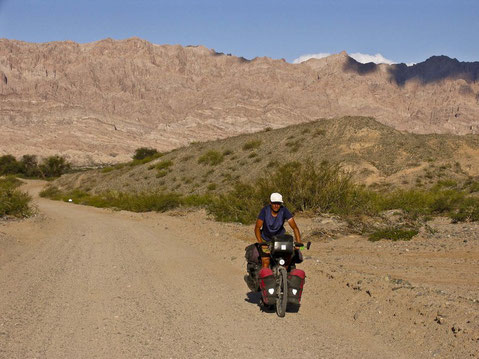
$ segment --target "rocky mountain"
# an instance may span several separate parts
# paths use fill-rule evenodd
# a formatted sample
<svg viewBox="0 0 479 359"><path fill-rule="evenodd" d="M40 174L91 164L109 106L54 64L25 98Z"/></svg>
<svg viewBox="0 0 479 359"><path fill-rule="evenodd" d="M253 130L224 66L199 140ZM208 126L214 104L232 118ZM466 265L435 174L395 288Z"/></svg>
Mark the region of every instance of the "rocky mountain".
<svg viewBox="0 0 479 359"><path fill-rule="evenodd" d="M372 116L380 122L400 130L416 133L439 133L466 134L479 132L479 62L465 63L443 56L436 56L413 66L358 63L344 52L321 59L314 59L298 64L267 58L246 59L216 52L201 46L156 45L137 38L118 41L107 39L92 43L56 42L37 44L5 39L0 39L0 153L48 155L61 152L77 164L121 162L129 158L136 147L149 146L165 151L196 141L202 141L306 122L349 115Z"/></svg>

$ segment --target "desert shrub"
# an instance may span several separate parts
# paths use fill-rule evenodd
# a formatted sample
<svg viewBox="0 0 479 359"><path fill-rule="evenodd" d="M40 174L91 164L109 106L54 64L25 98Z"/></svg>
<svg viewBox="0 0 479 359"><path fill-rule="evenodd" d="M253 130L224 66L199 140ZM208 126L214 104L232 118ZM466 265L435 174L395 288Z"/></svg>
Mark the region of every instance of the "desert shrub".
<svg viewBox="0 0 479 359"><path fill-rule="evenodd" d="M261 199L257 195L257 191L255 187L247 184L237 183L230 192L215 197L207 206L208 212L214 216L216 220L224 222L237 222L245 224L253 223L263 203Z"/></svg>
<svg viewBox="0 0 479 359"><path fill-rule="evenodd" d="M142 160L148 158L152 158L159 155L159 152L155 149L154 148L140 147L135 150L135 154L133 156L133 160Z"/></svg>
<svg viewBox="0 0 479 359"><path fill-rule="evenodd" d="M166 170L170 168L173 164L174 163L170 160L166 160L159 162L156 166L156 168L159 170Z"/></svg>
<svg viewBox="0 0 479 359"><path fill-rule="evenodd" d="M168 173L168 171L163 169L161 170L159 170L156 175L156 178L160 178L165 177Z"/></svg>
<svg viewBox="0 0 479 359"><path fill-rule="evenodd" d="M402 209L408 214L414 217L421 215L431 215L435 214L450 215L454 213L466 199L465 193L454 189L443 189L439 187L434 187L428 190L422 189L398 190L381 194L378 198L377 203L381 210Z"/></svg>
<svg viewBox="0 0 479 359"><path fill-rule="evenodd" d="M253 152L249 154L248 157L248 158L252 158L257 157L257 153L255 152Z"/></svg>
<svg viewBox="0 0 479 359"><path fill-rule="evenodd" d="M93 194L77 189L67 192L63 192L54 186L48 186L45 190L41 192L41 196L53 199L67 201L71 199L73 203L78 204L89 205L102 208L111 208L136 212L142 212L153 211L162 212L182 206L193 207L204 207L212 201L210 195L196 195L182 196L176 193L155 192L130 193L111 191L98 194Z"/></svg>
<svg viewBox="0 0 479 359"><path fill-rule="evenodd" d="M58 177L65 173L71 169L71 164L67 162L64 157L57 155L53 155L55 156L50 156L42 160L42 162L39 167L43 177L51 178L52 177Z"/></svg>
<svg viewBox="0 0 479 359"><path fill-rule="evenodd" d="M457 182L453 180L447 179L446 180L442 180L438 181L434 187L439 189L444 187L449 188L453 188L457 187Z"/></svg>
<svg viewBox="0 0 479 359"><path fill-rule="evenodd" d="M458 207L450 216L454 222L460 222L479 221L479 198L470 197L463 200L458 206Z"/></svg>
<svg viewBox="0 0 479 359"><path fill-rule="evenodd" d="M218 196L208 209L217 220L250 223L254 221L260 208L264 205L272 192L281 192L289 210L298 211L317 210L341 214L372 214L378 211L374 198L375 194L358 186L353 183L349 174L343 172L339 165L324 164L316 165L309 161L304 164L293 162L285 164L266 177L258 179L253 185L241 183L236 184L231 192Z"/></svg>
<svg viewBox="0 0 479 359"><path fill-rule="evenodd" d="M464 185L464 187L467 191L471 193L478 192L479 192L479 181L470 181Z"/></svg>
<svg viewBox="0 0 479 359"><path fill-rule="evenodd" d="M209 194L206 194L202 195L189 195L181 198L181 206L186 207L205 207L209 205L212 201L212 196Z"/></svg>
<svg viewBox="0 0 479 359"><path fill-rule="evenodd" d="M41 172L39 166L37 158L35 155L30 155L26 154L28 155L23 155L20 161L19 162L20 172L23 176L31 178L37 178L41 176Z"/></svg>
<svg viewBox="0 0 479 359"><path fill-rule="evenodd" d="M374 194L353 183L351 174L345 173L338 164L321 163L317 165L310 161L303 163L291 162L279 167L273 175L259 179L257 185L263 198L267 197L268 193L275 192L284 193L284 197L292 211L318 210L340 214L347 214L360 213L369 214L378 213L373 201Z"/></svg>
<svg viewBox="0 0 479 359"><path fill-rule="evenodd" d="M20 171L20 164L19 164L14 156L8 154L6 155L0 156L0 175L18 174Z"/></svg>
<svg viewBox="0 0 479 359"><path fill-rule="evenodd" d="M299 149L302 145L303 139L296 139L298 140L286 142L285 146L289 147L289 152L293 153L298 151Z"/></svg>
<svg viewBox="0 0 479 359"><path fill-rule="evenodd" d="M23 182L13 175L9 175L2 178L0 178L0 189L14 189L20 186Z"/></svg>
<svg viewBox="0 0 479 359"><path fill-rule="evenodd" d="M216 189L217 187L218 186L214 183L210 183L207 187L207 190L212 191Z"/></svg>
<svg viewBox="0 0 479 359"><path fill-rule="evenodd" d="M252 140L245 143L242 148L244 150L251 150L259 148L262 142L261 140Z"/></svg>
<svg viewBox="0 0 479 359"><path fill-rule="evenodd" d="M53 185L48 185L39 193L40 197L48 198L58 200L60 200L62 196L62 192L59 189L59 188Z"/></svg>
<svg viewBox="0 0 479 359"><path fill-rule="evenodd" d="M205 153L198 159L198 163L201 164L214 166L220 164L224 159L224 155L221 153L215 150L210 150Z"/></svg>
<svg viewBox="0 0 479 359"><path fill-rule="evenodd" d="M415 229L404 229L391 227L391 228L382 229L374 232L369 235L369 240L373 242L378 241L384 239L395 241L401 240L408 241L412 239L419 232Z"/></svg>
<svg viewBox="0 0 479 359"><path fill-rule="evenodd" d="M19 180L13 177L8 177L0 179L0 217L9 216L19 217L20 218L29 216L32 212L30 205L31 199L30 195L17 189L17 188L21 183Z"/></svg>
<svg viewBox="0 0 479 359"><path fill-rule="evenodd" d="M114 170L115 168L111 166L107 166L109 167L103 167L101 170L102 173L108 173Z"/></svg>
<svg viewBox="0 0 479 359"><path fill-rule="evenodd" d="M125 168L127 165L127 163L119 163L117 164L116 164L113 166L114 168L119 170L120 169Z"/></svg>

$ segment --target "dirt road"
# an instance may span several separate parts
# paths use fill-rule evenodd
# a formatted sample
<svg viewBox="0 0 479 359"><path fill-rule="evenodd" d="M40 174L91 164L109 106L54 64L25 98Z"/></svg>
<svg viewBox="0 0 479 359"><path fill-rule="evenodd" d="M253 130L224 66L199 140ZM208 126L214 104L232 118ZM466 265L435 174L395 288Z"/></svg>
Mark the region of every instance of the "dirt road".
<svg viewBox="0 0 479 359"><path fill-rule="evenodd" d="M302 308L298 313L289 313L282 319L273 314L260 312L257 295L249 293L243 281L244 270L243 249L251 228L232 224L221 224L210 221L202 213L140 214L112 211L41 199L36 196L42 184L37 181L28 184L28 190L35 195L39 213L38 217L18 222L5 222L0 227L0 358L245 358L259 355L264 358L291 357L314 358L373 358L450 357L465 353L460 351L446 351L446 343L435 352L430 347L410 340L423 332L411 333L407 322L403 331L389 332L396 322L369 318L371 307L376 311L382 300L380 289L370 280L372 290L350 288L356 280L353 274L339 271L336 275L326 271L321 261L312 254L304 264L308 275ZM396 306L398 316L402 315L400 306ZM356 305L343 306L345 300ZM354 312L359 307L364 308L363 312ZM438 342L445 341L438 335Z"/></svg>

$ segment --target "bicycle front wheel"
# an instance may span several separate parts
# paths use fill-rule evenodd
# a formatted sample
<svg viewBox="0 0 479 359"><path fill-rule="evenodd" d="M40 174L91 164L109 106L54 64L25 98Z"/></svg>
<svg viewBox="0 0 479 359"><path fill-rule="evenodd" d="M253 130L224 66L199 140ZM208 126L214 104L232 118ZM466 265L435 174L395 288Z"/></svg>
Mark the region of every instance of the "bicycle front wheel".
<svg viewBox="0 0 479 359"><path fill-rule="evenodd" d="M278 272L279 272L278 285L278 291L277 289L278 296L276 300L276 312L279 317L284 317L286 312L288 291L287 284L287 270L283 267L279 267Z"/></svg>

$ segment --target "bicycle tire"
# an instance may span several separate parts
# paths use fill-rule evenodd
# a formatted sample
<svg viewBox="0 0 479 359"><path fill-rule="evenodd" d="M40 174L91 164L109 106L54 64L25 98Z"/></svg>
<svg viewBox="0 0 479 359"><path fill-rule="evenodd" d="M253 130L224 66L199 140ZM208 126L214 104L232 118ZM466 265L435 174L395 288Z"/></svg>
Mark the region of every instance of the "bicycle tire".
<svg viewBox="0 0 479 359"><path fill-rule="evenodd" d="M280 266L279 270L278 287L278 296L276 300L276 312L279 317L284 317L286 313L287 301L288 292L287 283L287 272L285 268Z"/></svg>

